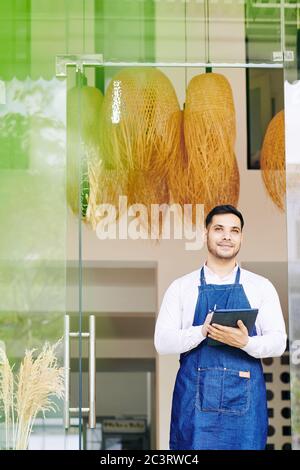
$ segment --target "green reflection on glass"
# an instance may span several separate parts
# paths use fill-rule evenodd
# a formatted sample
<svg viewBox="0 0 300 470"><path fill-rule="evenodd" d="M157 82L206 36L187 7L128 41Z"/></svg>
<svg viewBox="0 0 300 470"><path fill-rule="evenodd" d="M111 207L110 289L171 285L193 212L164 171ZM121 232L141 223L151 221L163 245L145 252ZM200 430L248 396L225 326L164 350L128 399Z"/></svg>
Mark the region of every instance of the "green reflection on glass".
<svg viewBox="0 0 300 470"><path fill-rule="evenodd" d="M56 340L62 336L63 330L62 318L65 311L65 233L66 215L65 190L65 84L57 79L47 80L32 80L28 77L24 82L15 78L6 82L6 104L0 107L0 215L2 229L0 233L0 286L1 304L0 329L10 357L22 356L27 347L40 347L47 340Z"/></svg>
<svg viewBox="0 0 300 470"><path fill-rule="evenodd" d="M31 24L31 0L6 0L0 2L0 79L5 80L10 79L15 76L22 78L26 78L30 72L30 63L31 59L30 54Z"/></svg>

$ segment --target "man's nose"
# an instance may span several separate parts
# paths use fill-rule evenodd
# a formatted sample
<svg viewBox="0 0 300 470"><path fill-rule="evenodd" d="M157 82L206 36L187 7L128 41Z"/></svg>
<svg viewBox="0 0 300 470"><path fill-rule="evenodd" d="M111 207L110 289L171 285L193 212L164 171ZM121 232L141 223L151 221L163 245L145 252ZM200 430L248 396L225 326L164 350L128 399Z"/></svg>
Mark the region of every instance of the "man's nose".
<svg viewBox="0 0 300 470"><path fill-rule="evenodd" d="M223 236L223 240L224 239L230 240L231 238L231 233L229 232L224 232Z"/></svg>

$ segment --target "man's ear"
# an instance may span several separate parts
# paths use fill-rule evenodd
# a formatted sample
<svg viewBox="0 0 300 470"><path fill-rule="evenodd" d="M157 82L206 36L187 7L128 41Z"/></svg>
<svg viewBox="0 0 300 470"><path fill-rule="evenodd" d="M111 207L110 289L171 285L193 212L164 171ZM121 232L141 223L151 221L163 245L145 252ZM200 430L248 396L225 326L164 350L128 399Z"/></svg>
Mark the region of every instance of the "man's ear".
<svg viewBox="0 0 300 470"><path fill-rule="evenodd" d="M204 228L203 235L203 242L206 243L207 243L207 236L208 232L207 228Z"/></svg>

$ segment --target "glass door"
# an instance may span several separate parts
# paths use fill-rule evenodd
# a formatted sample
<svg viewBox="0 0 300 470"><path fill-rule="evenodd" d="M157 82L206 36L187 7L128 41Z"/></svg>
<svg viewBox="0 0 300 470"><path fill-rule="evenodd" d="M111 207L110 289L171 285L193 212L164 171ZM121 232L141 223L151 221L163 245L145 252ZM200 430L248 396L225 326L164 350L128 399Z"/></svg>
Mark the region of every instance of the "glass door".
<svg viewBox="0 0 300 470"><path fill-rule="evenodd" d="M82 233L86 218L88 203L90 196L90 180L88 174L88 168L89 160L96 151L94 138L96 134L98 120L95 111L99 106L97 99L97 90L87 86L87 79L82 68L78 66L79 61L76 66L68 68L67 77L67 183L66 193L69 211L68 224L69 256L69 291L67 311L65 318L65 355L66 387L65 418L66 428L70 429L76 425L79 435L79 449L83 449L83 431L86 420L90 431L96 428L95 389L96 371L95 342L95 315L89 315L87 324L83 324L83 315L84 311L83 302L84 289L83 268L83 237ZM83 370L87 370L88 378L86 386L87 394L83 394ZM88 363L83 359L86 354Z"/></svg>
<svg viewBox="0 0 300 470"><path fill-rule="evenodd" d="M109 201L105 199L101 165L106 164L101 143L101 116L104 94L100 87L96 86L97 74L103 74L104 70L99 57L94 57L94 65L88 63L69 71L68 80L72 75L73 85L68 90L68 130L71 140L68 145L75 166L68 165L69 176L67 192L69 205L74 206L68 224L73 231L74 247L74 263L78 284L78 301L74 312L70 314L70 327L73 331L73 340L70 333L70 350L73 354L70 359L71 369L70 376L77 385L69 390L74 403L79 402L79 410L70 403L70 416L77 416L79 420L80 449L155 449L155 362L153 350L153 340L156 296L155 289L156 263L150 260L134 260L126 252L127 239L121 249L116 246L120 241L113 238L104 240L99 230L99 221L107 215L102 212Z"/></svg>
<svg viewBox="0 0 300 470"><path fill-rule="evenodd" d="M288 268L288 287L289 321L290 369L291 415L292 447L295 451L300 449L300 363L299 357L300 343L300 314L299 303L300 299L299 284L300 262L300 207L299 203L300 189L300 164L298 140L300 129L300 84L299 75L300 71L299 56L300 7L299 3L292 5L287 2L284 10L285 44L288 54L286 58L292 56L295 60L286 60L284 75L284 96L285 100L284 115L284 134L281 130L281 138L285 138L286 204L287 222ZM278 178L283 177L279 173Z"/></svg>
<svg viewBox="0 0 300 470"><path fill-rule="evenodd" d="M15 69L15 76L1 74L0 131L0 217L1 221L0 248L0 376L1 392L0 449L78 449L78 427L72 432L65 432L64 421L64 318L66 310L66 270L67 266L66 233L67 228L66 219L67 212L65 192L66 162L65 134L66 130L65 108L66 104L65 82L55 77L34 79L28 69L25 77Z"/></svg>

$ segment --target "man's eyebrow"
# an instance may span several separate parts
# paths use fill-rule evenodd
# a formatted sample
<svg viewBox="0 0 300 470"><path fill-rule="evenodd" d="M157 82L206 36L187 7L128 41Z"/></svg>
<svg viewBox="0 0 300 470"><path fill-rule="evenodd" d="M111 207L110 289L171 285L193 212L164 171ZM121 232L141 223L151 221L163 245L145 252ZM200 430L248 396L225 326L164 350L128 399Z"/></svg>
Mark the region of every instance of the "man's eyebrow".
<svg viewBox="0 0 300 470"><path fill-rule="evenodd" d="M213 227L220 227L224 228L224 225L220 224L214 224ZM237 226L232 226L230 227L236 229L241 230L241 228Z"/></svg>

